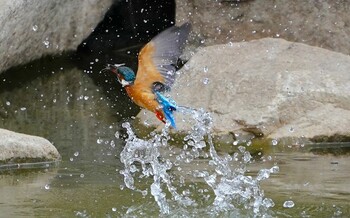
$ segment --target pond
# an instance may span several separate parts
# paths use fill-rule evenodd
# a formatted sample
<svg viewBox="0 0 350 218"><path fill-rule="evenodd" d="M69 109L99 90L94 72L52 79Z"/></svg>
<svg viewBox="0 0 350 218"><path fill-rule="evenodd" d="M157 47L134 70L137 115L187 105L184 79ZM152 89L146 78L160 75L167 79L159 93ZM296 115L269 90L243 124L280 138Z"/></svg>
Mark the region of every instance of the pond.
<svg viewBox="0 0 350 218"><path fill-rule="evenodd" d="M212 167L208 153L187 163L183 162L179 165L172 167L168 172L172 179L172 185L177 187L181 196L190 196L194 203L184 206L171 199L170 191L165 191L170 209L168 214L161 214L160 209L151 192L152 176L148 177L140 175L134 177L138 188L148 192L133 191L127 188L121 171L125 167L120 158L128 137L126 129L121 125L136 115L138 110L120 90L121 88L111 76L95 73L103 67L96 60L90 64L91 69L95 69L94 75L88 70L82 70L69 60L72 55L64 55L60 57L48 57L11 70L1 77L0 127L20 132L42 136L50 140L57 148L62 156L62 161L56 164L42 165L37 168L0 170L0 205L1 217L189 217L251 217L256 215L250 203L245 202L240 198L232 199L233 209L217 210L213 203L217 194L201 176L194 177L192 173ZM269 149L269 153L242 162L242 159L230 162L230 169L240 171L243 179L256 178L261 170L276 167L276 172L270 174L253 184L244 184L246 188L253 187L260 195L273 201L271 207L261 210L259 216L274 217L350 217L350 188L348 184L350 180L350 159L347 155L316 154L303 150L297 150L287 147L283 149ZM170 159L182 152L182 146L169 146L158 149L164 159ZM247 197L257 197L253 194Z"/></svg>

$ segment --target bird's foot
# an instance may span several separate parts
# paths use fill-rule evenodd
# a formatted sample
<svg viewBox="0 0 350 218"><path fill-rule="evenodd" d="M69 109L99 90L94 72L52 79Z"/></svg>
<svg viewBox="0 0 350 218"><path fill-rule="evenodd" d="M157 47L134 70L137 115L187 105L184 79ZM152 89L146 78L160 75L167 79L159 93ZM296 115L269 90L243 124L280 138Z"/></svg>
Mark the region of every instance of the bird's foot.
<svg viewBox="0 0 350 218"><path fill-rule="evenodd" d="M163 115L163 113L159 111L156 111L155 113L157 118L165 124L166 123L165 118Z"/></svg>

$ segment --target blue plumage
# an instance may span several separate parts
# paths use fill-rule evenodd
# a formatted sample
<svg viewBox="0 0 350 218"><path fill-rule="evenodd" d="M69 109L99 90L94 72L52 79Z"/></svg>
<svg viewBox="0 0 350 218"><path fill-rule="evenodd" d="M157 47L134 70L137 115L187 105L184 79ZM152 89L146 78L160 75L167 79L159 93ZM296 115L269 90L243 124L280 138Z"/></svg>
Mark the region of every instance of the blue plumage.
<svg viewBox="0 0 350 218"><path fill-rule="evenodd" d="M117 68L118 72L123 75L124 79L125 79L125 81L129 82L133 82L135 79L135 74L133 70L131 68L123 66L121 66Z"/></svg>
<svg viewBox="0 0 350 218"><path fill-rule="evenodd" d="M176 125L175 120L173 115L173 111L177 111L176 110L177 107L175 103L172 99L168 99L159 92L155 92L156 96L157 96L157 100L162 107L165 117L170 123L173 128L176 128Z"/></svg>

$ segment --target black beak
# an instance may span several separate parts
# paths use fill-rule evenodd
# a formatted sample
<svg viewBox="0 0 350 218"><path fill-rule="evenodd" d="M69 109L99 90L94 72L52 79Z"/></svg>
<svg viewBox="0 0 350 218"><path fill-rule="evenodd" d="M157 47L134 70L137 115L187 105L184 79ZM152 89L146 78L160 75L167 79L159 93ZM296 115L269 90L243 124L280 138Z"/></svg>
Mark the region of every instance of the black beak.
<svg viewBox="0 0 350 218"><path fill-rule="evenodd" d="M107 64L107 66L100 71L100 73L104 73L109 72L116 73L117 71L117 67L116 67L112 64Z"/></svg>
<svg viewBox="0 0 350 218"><path fill-rule="evenodd" d="M123 66L125 64L107 64L107 66L99 72L104 73L108 71L109 72L113 72L111 73L117 74L117 70L119 66Z"/></svg>

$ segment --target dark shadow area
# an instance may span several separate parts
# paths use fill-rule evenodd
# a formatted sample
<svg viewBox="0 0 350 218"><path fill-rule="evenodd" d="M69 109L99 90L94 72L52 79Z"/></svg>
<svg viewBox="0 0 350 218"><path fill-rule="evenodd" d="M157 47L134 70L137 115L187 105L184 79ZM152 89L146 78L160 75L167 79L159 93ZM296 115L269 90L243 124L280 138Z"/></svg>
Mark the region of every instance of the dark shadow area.
<svg viewBox="0 0 350 218"><path fill-rule="evenodd" d="M0 74L0 93L5 91L9 91L30 85L32 81L39 77L50 77L50 75L57 73L64 70L68 70L74 68L76 64L72 60L72 53L65 53L58 56L49 56L38 59L31 62L27 64L13 67L4 72Z"/></svg>
<svg viewBox="0 0 350 218"><path fill-rule="evenodd" d="M82 42L77 48L76 59L82 69L91 70L89 66L83 64L95 61L97 57L100 63L104 64L111 63L120 63L136 56L139 49L154 36L168 27L174 25L175 19L175 0L170 0L166 1L162 0L132 0L130 1L117 1L112 5L110 9L106 14L104 18L95 29L93 33ZM133 61L127 64L135 63ZM83 60L82 63L78 61Z"/></svg>

